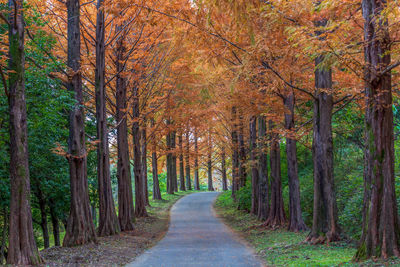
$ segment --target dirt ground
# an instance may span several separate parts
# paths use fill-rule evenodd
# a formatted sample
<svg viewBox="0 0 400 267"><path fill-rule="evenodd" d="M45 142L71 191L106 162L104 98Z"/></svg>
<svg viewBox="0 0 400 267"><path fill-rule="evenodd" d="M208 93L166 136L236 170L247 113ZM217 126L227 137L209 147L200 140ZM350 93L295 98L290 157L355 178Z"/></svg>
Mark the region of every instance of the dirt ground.
<svg viewBox="0 0 400 267"><path fill-rule="evenodd" d="M98 244L89 244L81 246L68 248L62 247L54 247L40 251L45 262L42 266L56 267L95 266L122 266L132 261L145 250L157 243L165 234L168 229L169 221L169 210L176 201L188 193L184 193L178 193L172 196L165 196L166 200L152 202L148 209L149 217L137 219L135 224L136 230L129 232L124 232L114 236L98 238Z"/></svg>

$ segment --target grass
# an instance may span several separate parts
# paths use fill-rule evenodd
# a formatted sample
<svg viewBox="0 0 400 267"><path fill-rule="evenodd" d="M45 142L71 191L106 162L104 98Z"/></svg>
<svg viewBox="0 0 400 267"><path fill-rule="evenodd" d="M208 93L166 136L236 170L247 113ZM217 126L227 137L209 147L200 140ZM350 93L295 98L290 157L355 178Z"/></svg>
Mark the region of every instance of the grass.
<svg viewBox="0 0 400 267"><path fill-rule="evenodd" d="M270 230L263 227L261 222L254 216L244 211L237 210L237 206L232 199L230 192L226 192L219 195L214 206L217 213L231 228L245 239L254 249L267 266L365 266L400 266L400 261L397 259L390 259L386 261L375 262L369 261L362 263L353 263L351 260L356 251L355 244L347 242L339 242L328 245L311 245L303 243L308 233L297 233L289 232L283 229L277 230Z"/></svg>

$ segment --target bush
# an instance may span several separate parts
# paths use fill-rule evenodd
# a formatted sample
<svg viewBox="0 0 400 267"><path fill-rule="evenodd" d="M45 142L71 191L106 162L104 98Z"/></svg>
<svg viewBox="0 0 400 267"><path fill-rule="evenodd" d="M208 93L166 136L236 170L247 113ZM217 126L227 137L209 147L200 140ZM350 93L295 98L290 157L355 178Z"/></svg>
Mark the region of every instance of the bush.
<svg viewBox="0 0 400 267"><path fill-rule="evenodd" d="M247 181L245 186L241 188L236 192L237 202L237 208L240 210L245 210L249 212L250 212L251 208L251 182L249 181Z"/></svg>

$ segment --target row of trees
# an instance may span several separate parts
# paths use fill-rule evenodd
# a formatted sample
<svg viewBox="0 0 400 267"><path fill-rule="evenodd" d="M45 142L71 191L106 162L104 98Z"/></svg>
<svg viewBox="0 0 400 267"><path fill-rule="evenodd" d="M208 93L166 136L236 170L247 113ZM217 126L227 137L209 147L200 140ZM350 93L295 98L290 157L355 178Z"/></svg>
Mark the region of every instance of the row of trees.
<svg viewBox="0 0 400 267"><path fill-rule="evenodd" d="M5 177L11 176L11 188L4 184L4 192L10 191L9 225L8 262L12 264L33 264L41 262L35 243L32 220L38 210L41 216L39 223L46 238L48 212L57 237L60 220L66 230L63 246L74 246L96 241L98 235L103 236L134 229L134 217L146 216L150 195L160 200L163 187L158 174L166 169L166 191L171 194L179 190L200 189L201 172L205 169L209 191L216 188L215 178L220 177L223 191L231 187L233 197L241 204L243 192L250 186L251 205L248 209L270 228L287 227L291 231L311 230L307 240L310 244L328 243L342 239L346 230L340 224L337 196L345 189L337 186L338 144L339 136L351 144L343 144L347 152L355 144L358 153L364 153L363 229L356 258L399 256L398 217L395 178L393 92L396 88L398 60L398 3L378 0L318 1L200 1L170 0L160 6L158 2L115 1L101 0L86 3L76 0L25 3L15 0L5 7L3 31L10 36L5 39L9 56L2 59L9 66L3 74L4 99L9 99L9 117L4 116L3 121L9 120L9 135L2 132L2 142L9 148L11 170L1 170ZM310 167L314 176L305 182L314 186L305 192L303 172ZM7 196L1 199L5 219L8 212ZM49 103L38 105L33 101L41 97ZM299 149L312 152L299 159ZM346 114L346 121L336 121L335 116ZM67 191L71 199L62 198ZM147 178L149 165L152 179ZM59 127L48 127L50 121ZM31 191L34 207L30 206ZM116 175L117 191L113 182Z"/></svg>

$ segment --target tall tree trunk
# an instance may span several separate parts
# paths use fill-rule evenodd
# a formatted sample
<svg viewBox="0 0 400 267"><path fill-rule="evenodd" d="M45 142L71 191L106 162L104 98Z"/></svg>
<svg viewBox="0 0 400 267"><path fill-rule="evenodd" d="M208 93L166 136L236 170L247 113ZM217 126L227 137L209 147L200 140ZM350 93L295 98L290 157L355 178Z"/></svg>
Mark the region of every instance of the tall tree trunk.
<svg viewBox="0 0 400 267"><path fill-rule="evenodd" d="M293 90L290 90L289 94L283 99L287 111L285 114L285 127L287 131L286 145L287 165L288 176L289 192L289 205L290 219L288 229L290 231L297 232L307 230L307 226L306 226L302 217L302 214L300 202L300 187L298 175L298 170L296 141L293 136L295 128L294 118L294 114L295 98Z"/></svg>
<svg viewBox="0 0 400 267"><path fill-rule="evenodd" d="M226 157L225 148L226 147L222 146L221 151L221 159L222 177L222 187L223 191L227 191L228 189L227 179L226 166Z"/></svg>
<svg viewBox="0 0 400 267"><path fill-rule="evenodd" d="M173 163L172 146L171 141L172 143L171 137L172 133L170 130L166 136L167 156L166 162L167 168L167 193L170 194L174 194L173 175ZM171 123L169 118L167 121L167 122L168 127Z"/></svg>
<svg viewBox="0 0 400 267"><path fill-rule="evenodd" d="M162 198L160 190L158 175L157 157L156 146L157 145L154 145L152 155L152 166L153 184L153 199L157 200L161 200Z"/></svg>
<svg viewBox="0 0 400 267"><path fill-rule="evenodd" d="M97 129L97 138L99 141L97 148L97 171L99 200L99 225L98 232L99 236L107 236L117 234L120 230L119 223L115 212L115 208L111 185L109 152L106 101L105 74L105 28L103 0L98 0L97 5L96 39L96 57L95 80L96 111Z"/></svg>
<svg viewBox="0 0 400 267"><path fill-rule="evenodd" d="M250 134L250 150L251 156L250 154L252 176L251 181L252 185L251 204L251 213L257 215L258 215L258 207L259 201L258 199L259 195L258 191L259 187L259 176L257 160L258 159L257 146L257 118L256 116L252 116L250 120L250 126L249 124Z"/></svg>
<svg viewBox="0 0 400 267"><path fill-rule="evenodd" d="M264 116L258 116L258 135L259 143L258 141L259 157L258 161L259 171L259 179L258 186L259 184L258 193L258 218L263 221L266 220L269 212L269 197L268 168L267 155L266 151L268 150L266 139L266 120Z"/></svg>
<svg viewBox="0 0 400 267"><path fill-rule="evenodd" d="M244 122L243 113L240 109L239 114L239 131L238 135L239 149L239 175L240 179L239 182L239 186L240 188L245 186L247 177L246 167L247 159L246 154L246 150L244 138Z"/></svg>
<svg viewBox="0 0 400 267"><path fill-rule="evenodd" d="M184 170L184 166L183 157L184 159L183 152L183 138L181 133L178 137L179 149L180 153L179 156L179 160L180 178L180 190L182 191L186 191L185 183Z"/></svg>
<svg viewBox="0 0 400 267"><path fill-rule="evenodd" d="M178 192L178 187L177 168L177 163L176 144L176 133L174 130L171 134L171 146L173 150L172 157L172 175L173 181L172 179L173 184L174 192Z"/></svg>
<svg viewBox="0 0 400 267"><path fill-rule="evenodd" d="M69 77L68 90L74 93L74 98L76 102L75 106L71 109L69 117L69 124L68 157L70 172L71 200L70 213L68 220L65 236L63 242L63 246L75 246L97 241L95 229L93 224L88 192L87 169L87 154L85 144L85 135L84 124L85 118L83 106L83 98L81 68L80 45L80 0L67 0L66 4L68 12L68 66L71 70L71 76Z"/></svg>
<svg viewBox="0 0 400 267"><path fill-rule="evenodd" d="M186 135L186 149L185 158L186 166L185 164L186 180L186 184L187 190L192 190L191 180L190 169L189 153L190 153L190 136L189 130L187 130Z"/></svg>
<svg viewBox="0 0 400 267"><path fill-rule="evenodd" d="M194 189L196 190L200 190L199 172L198 155L198 143L197 130L195 129L194 133L194 137L195 153L195 157L194 174Z"/></svg>
<svg viewBox="0 0 400 267"><path fill-rule="evenodd" d="M279 134L274 132L274 127L273 122L270 122L271 137L270 148L270 155L271 177L271 200L268 217L266 223L267 226L274 228L283 226L286 222L286 218L284 210L284 206L282 194L281 175L280 151Z"/></svg>
<svg viewBox="0 0 400 267"><path fill-rule="evenodd" d="M116 70L117 74L116 79L116 110L117 132L118 159L117 166L118 194L118 218L121 230L122 231L132 231L134 228L134 207L133 202L132 181L130 167L129 145L128 141L127 110L127 81L123 74L125 67L124 62L126 58L125 31L118 37L116 48ZM122 26L118 26L118 31L122 30Z"/></svg>
<svg viewBox="0 0 400 267"><path fill-rule="evenodd" d="M394 163L394 148L392 98L391 71L386 71L390 66L391 58L390 54L391 48L391 43L388 26L388 20L382 12L386 6L386 1L370 0L362 0L363 16L365 20L364 30L365 48L365 81L367 105L366 112L366 161L367 167L364 175L366 190L364 199L363 232L362 239L355 257L359 260L374 257L380 257L387 258L393 256L400 257L399 243L400 233L395 188Z"/></svg>
<svg viewBox="0 0 400 267"><path fill-rule="evenodd" d="M38 264L42 262L34 239L32 221L30 202L30 182L28 156L27 113L26 115L25 88L25 81L24 83L25 69L24 36L23 0L10 0L9 5L10 9L9 20L9 75L8 79L9 93L10 139L10 184L11 190L10 211L9 246L7 264L19 264L23 265L34 264Z"/></svg>
<svg viewBox="0 0 400 267"><path fill-rule="evenodd" d="M41 217L40 225L42 229L44 244L44 248L49 248L50 244L49 237L48 225L47 216L46 205L46 201L40 188L38 187L37 197L38 197L39 206Z"/></svg>
<svg viewBox="0 0 400 267"><path fill-rule="evenodd" d="M53 235L55 246L60 246L60 231L59 220L56 214L54 203L50 203L49 207L50 209L50 214L52 226L53 231Z"/></svg>
<svg viewBox="0 0 400 267"><path fill-rule="evenodd" d="M214 191L212 175L212 145L211 134L209 131L208 138L208 159L207 163L208 169L207 167L208 173L208 191Z"/></svg>
<svg viewBox="0 0 400 267"><path fill-rule="evenodd" d="M141 150L142 160L141 158L142 166L142 175L144 195L144 199L146 206L149 206L150 204L149 200L148 185L147 165L147 131L146 118L143 119L143 124L141 138L141 146L142 146Z"/></svg>
<svg viewBox="0 0 400 267"><path fill-rule="evenodd" d="M239 179L240 181L239 172L239 148L237 126L237 111L235 106L233 106L231 111L232 129L231 135L232 141L232 197L236 198L235 197L235 193L239 188Z"/></svg>
<svg viewBox="0 0 400 267"><path fill-rule="evenodd" d="M141 133L139 123L140 114L139 107L140 109L139 100L139 88L137 84L135 84L133 90L133 103L132 107L133 111L133 120L132 131L134 151L134 165L135 187L135 217L146 217L147 215L145 200L144 183L143 179L142 170L143 164L142 166L141 141Z"/></svg>
<svg viewBox="0 0 400 267"><path fill-rule="evenodd" d="M319 65L323 62L325 56L321 55L315 61L316 68L315 73L315 86L316 90L314 96L313 141L314 182L314 195L313 218L313 223L310 235L307 239L310 243L321 243L335 241L340 238L340 230L337 221L337 209L334 185L333 166L333 159L332 120L333 99L332 92L332 73L330 69L321 68ZM316 21L316 25L322 27L326 25L326 20ZM317 32L319 35L321 32Z"/></svg>

